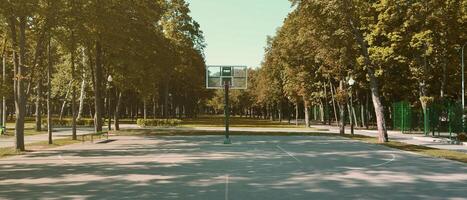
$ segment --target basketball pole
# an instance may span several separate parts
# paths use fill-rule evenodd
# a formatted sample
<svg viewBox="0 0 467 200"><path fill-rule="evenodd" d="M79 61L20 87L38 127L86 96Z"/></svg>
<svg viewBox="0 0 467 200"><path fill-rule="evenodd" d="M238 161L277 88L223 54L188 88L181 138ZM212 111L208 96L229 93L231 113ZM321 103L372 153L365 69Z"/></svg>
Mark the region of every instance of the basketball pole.
<svg viewBox="0 0 467 200"><path fill-rule="evenodd" d="M231 144L231 141L229 135L229 125L230 115L229 98L229 81L225 81L224 84L224 100L225 106L224 110L225 118L225 137L224 144Z"/></svg>

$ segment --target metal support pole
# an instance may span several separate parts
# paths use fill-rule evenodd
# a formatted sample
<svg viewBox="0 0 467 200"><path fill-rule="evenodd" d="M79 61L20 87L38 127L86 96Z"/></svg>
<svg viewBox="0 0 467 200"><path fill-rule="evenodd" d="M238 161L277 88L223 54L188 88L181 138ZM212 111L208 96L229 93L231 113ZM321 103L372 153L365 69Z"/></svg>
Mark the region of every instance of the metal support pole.
<svg viewBox="0 0 467 200"><path fill-rule="evenodd" d="M229 83L227 80L224 84L224 98L225 106L224 110L225 114L225 137L224 144L231 144L231 141L229 135L229 121L230 115L229 98Z"/></svg>
<svg viewBox="0 0 467 200"><path fill-rule="evenodd" d="M111 87L109 82L109 87L107 91L107 99L108 107L107 105L108 109L108 131L109 131L113 130L111 128L111 106L110 93Z"/></svg>

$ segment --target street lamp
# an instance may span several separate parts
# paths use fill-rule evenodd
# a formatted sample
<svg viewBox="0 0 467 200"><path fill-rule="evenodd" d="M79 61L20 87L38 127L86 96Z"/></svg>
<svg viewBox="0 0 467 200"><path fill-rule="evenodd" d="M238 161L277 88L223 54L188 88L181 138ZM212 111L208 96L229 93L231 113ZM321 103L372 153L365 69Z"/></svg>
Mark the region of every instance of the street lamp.
<svg viewBox="0 0 467 200"><path fill-rule="evenodd" d="M111 128L111 107L110 96L111 84L113 80L112 76L110 74L107 79L108 83L107 93L108 105L108 131L109 131L113 130ZM107 134L107 140L108 138L108 132Z"/></svg>
<svg viewBox="0 0 467 200"><path fill-rule="evenodd" d="M350 108L351 106L350 110L349 117L351 124L351 134L354 135L354 128L353 111L353 85L354 85L356 81L351 77L350 77L348 81L348 83L350 87L350 105L351 103Z"/></svg>

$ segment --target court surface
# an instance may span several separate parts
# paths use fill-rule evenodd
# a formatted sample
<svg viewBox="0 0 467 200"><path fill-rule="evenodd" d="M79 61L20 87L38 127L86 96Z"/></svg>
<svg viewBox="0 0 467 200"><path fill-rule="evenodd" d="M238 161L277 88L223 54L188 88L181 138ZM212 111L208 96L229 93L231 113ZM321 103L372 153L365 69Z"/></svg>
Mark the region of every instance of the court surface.
<svg viewBox="0 0 467 200"><path fill-rule="evenodd" d="M29 154L0 160L0 199L171 199L218 200L235 199L239 200L256 199L276 200L281 199L467 199L467 165L459 162L424 157L410 153L338 137L306 136L233 136L233 145L224 145L222 136L161 136L159 137L115 137L113 142L102 144L76 144L52 150Z"/></svg>

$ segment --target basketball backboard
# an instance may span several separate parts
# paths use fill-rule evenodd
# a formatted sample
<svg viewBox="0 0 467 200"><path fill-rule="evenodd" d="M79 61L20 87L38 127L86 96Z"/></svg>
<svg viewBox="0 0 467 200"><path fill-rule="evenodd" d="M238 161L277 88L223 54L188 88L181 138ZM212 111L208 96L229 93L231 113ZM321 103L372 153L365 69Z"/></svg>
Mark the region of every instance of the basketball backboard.
<svg viewBox="0 0 467 200"><path fill-rule="evenodd" d="M248 74L246 66L207 66L206 75L206 89L224 89L224 84L229 82L230 89L247 89L247 84Z"/></svg>

